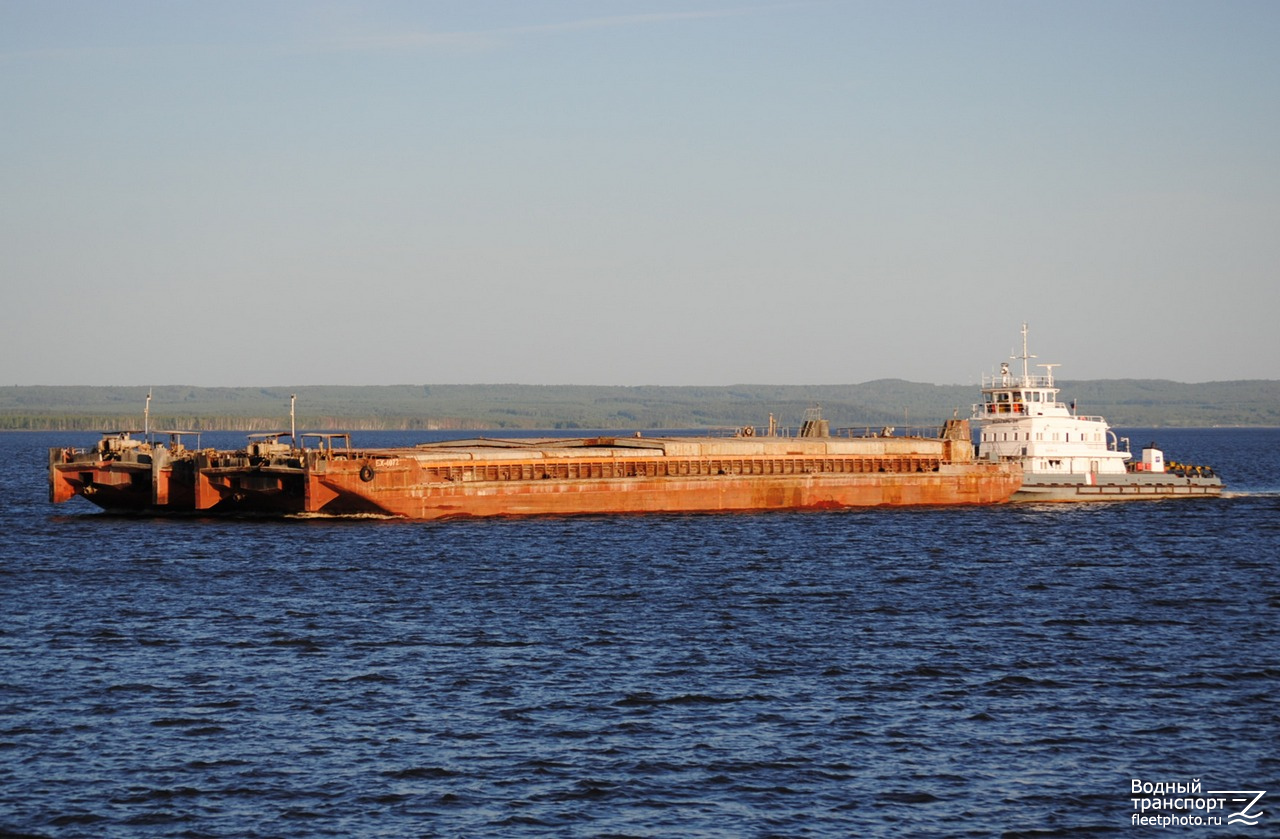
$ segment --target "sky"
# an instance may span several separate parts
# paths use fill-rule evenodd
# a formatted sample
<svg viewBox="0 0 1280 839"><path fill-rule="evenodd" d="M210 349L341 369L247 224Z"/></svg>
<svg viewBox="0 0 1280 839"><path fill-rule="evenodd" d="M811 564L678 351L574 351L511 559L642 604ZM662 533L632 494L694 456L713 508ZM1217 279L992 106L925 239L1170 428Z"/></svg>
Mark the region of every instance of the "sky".
<svg viewBox="0 0 1280 839"><path fill-rule="evenodd" d="M1021 324L1029 323L1031 350L1063 379L1159 378L1193 382L1280 377L1280 2L1229 0L969 0L405 0L220 0L0 0L0 384L238 386L489 383L618 385L849 384L890 377L945 385L974 383L1020 349Z"/></svg>

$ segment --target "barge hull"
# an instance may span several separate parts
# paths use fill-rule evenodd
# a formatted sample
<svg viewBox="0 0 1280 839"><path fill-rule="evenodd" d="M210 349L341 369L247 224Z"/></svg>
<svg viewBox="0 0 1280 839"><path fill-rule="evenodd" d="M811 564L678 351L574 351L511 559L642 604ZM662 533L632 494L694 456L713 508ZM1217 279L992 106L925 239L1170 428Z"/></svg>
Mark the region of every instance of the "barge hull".
<svg viewBox="0 0 1280 839"><path fill-rule="evenodd" d="M312 497L329 499L311 512L341 515L377 511L387 515L423 520L470 516L563 515L668 512L678 513L850 508L854 507L989 504L1006 501L1021 481L1016 471L994 469L981 471L963 470L927 475L914 474L802 476L562 480L472 483L463 485L378 486L376 481L361 486L358 475L329 474L318 482L328 491L311 493Z"/></svg>
<svg viewBox="0 0 1280 839"><path fill-rule="evenodd" d="M53 451L50 460L50 498L58 503L79 494L101 506L110 481L130 487L129 503L116 505L141 513L383 515L418 520L464 517L739 511L993 504L1007 501L1022 483L1022 470L1015 464L975 461L967 423L953 419L940 437L893 437L886 434L862 438L798 437L590 438L456 441L392 449L337 448L330 443L313 448L259 441L237 451L200 450L173 457L162 447L134 445L127 449L127 460L97 462L100 452Z"/></svg>

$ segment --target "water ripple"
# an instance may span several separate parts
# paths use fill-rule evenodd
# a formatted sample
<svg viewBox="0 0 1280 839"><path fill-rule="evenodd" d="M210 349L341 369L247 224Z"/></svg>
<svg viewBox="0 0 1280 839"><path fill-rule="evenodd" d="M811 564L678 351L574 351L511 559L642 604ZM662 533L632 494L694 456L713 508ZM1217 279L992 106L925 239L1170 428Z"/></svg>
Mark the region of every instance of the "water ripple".
<svg viewBox="0 0 1280 839"><path fill-rule="evenodd" d="M1130 824L1130 778L1199 778L1266 789L1276 786L1280 657L1275 644L1280 590L1272 566L1280 548L1274 497L1248 490L1214 503L446 522L432 525L320 519L285 521L144 521L51 511L34 502L0 509L0 657L0 835L58 837L308 837L364 835L703 836L951 835L1006 836L1144 835ZM27 497L40 498L42 454L29 436L0 435L11 459L32 461Z"/></svg>

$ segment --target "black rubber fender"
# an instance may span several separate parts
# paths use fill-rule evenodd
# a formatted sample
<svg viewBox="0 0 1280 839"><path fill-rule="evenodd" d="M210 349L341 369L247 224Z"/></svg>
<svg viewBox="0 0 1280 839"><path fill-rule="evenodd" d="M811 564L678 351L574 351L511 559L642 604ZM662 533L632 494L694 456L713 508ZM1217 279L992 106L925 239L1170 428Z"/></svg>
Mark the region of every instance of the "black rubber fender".
<svg viewBox="0 0 1280 839"><path fill-rule="evenodd" d="M371 482L374 478L376 473L370 464L366 464L361 467L359 474L360 479L365 482Z"/></svg>

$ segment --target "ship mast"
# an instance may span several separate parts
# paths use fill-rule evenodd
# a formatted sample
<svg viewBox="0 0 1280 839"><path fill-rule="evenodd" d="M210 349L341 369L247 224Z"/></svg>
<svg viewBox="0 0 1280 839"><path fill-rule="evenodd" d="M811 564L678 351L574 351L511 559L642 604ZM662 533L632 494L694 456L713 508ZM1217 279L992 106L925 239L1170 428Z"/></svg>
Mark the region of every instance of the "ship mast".
<svg viewBox="0 0 1280 839"><path fill-rule="evenodd" d="M1021 383L1025 386L1030 384L1029 366L1028 364L1029 360L1038 356L1028 354L1028 324L1024 322L1021 329L1022 341L1022 352L1021 356L1011 356L1012 359L1021 359L1022 363L1022 376Z"/></svg>

